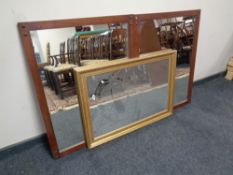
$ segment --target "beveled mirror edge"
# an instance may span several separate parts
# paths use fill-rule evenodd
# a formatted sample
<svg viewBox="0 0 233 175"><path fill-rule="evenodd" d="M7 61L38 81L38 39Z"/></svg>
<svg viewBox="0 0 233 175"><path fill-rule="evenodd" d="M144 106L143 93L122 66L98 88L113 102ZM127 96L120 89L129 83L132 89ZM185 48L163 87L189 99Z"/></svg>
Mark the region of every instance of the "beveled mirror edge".
<svg viewBox="0 0 233 175"><path fill-rule="evenodd" d="M114 60L104 65L95 65L87 67L82 68L78 68L78 67L74 69L75 75L77 92L80 105L82 119L84 126L84 130L87 144L88 148L93 148L99 145L107 142L132 132L143 127L153 123L171 115L173 111L174 84L175 84L176 59L177 51L170 50L165 50L146 54L137 58L133 59L128 59ZM167 110L162 111L151 115L145 118L114 130L96 138L94 138L92 119L88 99L88 95L87 78L91 76L110 72L139 65L152 63L152 62L165 60L169 60L168 75L168 103Z"/></svg>

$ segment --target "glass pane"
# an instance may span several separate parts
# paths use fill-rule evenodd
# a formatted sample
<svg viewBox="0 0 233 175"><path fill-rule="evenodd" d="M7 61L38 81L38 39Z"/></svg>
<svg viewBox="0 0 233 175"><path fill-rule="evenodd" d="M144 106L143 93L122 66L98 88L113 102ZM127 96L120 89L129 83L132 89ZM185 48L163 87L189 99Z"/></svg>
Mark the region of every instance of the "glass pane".
<svg viewBox="0 0 233 175"><path fill-rule="evenodd" d="M33 45L36 61L38 65L38 70L43 86L51 119L59 150L63 151L84 142L84 138L82 125L79 106L74 79L73 70L75 67L88 65L91 64L100 64L104 61L108 61L121 58L128 56L128 25L122 23L114 24L104 24L94 25L76 26L67 28L63 28L31 31L31 37Z"/></svg>
<svg viewBox="0 0 233 175"><path fill-rule="evenodd" d="M71 35L75 33L75 27L71 27L69 28L51 29L45 30L41 30L31 31L31 37L33 44L34 52L36 57L36 61L38 65L38 71L41 78L42 83L51 119L53 128L57 142L59 151L62 151L79 144L84 142L84 138L82 129L82 125L78 102L76 93L73 73L73 69L75 65L67 61L66 42L65 42Z"/></svg>
<svg viewBox="0 0 233 175"><path fill-rule="evenodd" d="M194 32L195 17L189 16L191 17L178 17L159 19L149 20L145 21L141 21L139 25L140 41L140 53L146 53L161 50L169 48L177 50L177 64L176 73L175 94L174 103L175 105L183 102L187 100L188 94L188 85L189 79L191 58L192 54L192 49Z"/></svg>
<svg viewBox="0 0 233 175"><path fill-rule="evenodd" d="M102 74L88 77L87 81L91 114L93 127L94 137L100 136L109 132L133 123L165 110L168 108L168 72L169 62L166 58L165 60L157 61L150 63L123 69L112 72Z"/></svg>

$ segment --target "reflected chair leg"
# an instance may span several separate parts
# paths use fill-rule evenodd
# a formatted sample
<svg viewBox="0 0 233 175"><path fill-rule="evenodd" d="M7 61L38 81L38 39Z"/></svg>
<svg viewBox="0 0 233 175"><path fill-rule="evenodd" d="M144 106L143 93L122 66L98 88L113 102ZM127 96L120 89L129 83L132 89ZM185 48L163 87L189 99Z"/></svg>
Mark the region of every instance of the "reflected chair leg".
<svg viewBox="0 0 233 175"><path fill-rule="evenodd" d="M44 70L47 83L47 85L50 89L51 88L51 84L48 72L47 70Z"/></svg>
<svg viewBox="0 0 233 175"><path fill-rule="evenodd" d="M62 91L61 87L61 83L59 79L59 73L53 73L53 77L55 82L55 91L57 91L57 94L61 96L59 97L62 99L64 99L63 91Z"/></svg>
<svg viewBox="0 0 233 175"><path fill-rule="evenodd" d="M52 87L52 91L53 89L57 95L58 93L58 92L56 84L55 77L54 73L50 71L49 74L51 82Z"/></svg>
<svg viewBox="0 0 233 175"><path fill-rule="evenodd" d="M46 73L46 77L48 84L49 88L52 88L50 89L54 90L54 87L51 75L51 72L47 70L46 69L45 75Z"/></svg>

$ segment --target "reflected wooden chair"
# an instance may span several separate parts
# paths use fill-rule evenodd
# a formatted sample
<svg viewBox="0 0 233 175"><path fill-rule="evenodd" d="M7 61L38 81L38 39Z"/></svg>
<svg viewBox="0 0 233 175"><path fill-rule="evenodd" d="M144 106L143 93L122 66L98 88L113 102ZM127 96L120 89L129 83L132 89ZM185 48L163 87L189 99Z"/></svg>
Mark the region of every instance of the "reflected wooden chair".
<svg viewBox="0 0 233 175"><path fill-rule="evenodd" d="M193 20L195 20L191 17L186 17L181 20L176 18L171 18L164 20L158 20L159 24L160 44L161 42L162 47L176 49L177 51L177 65L182 64L190 64L191 54L192 50L193 34L192 36L193 30Z"/></svg>
<svg viewBox="0 0 233 175"><path fill-rule="evenodd" d="M109 60L110 58L110 31L108 30L95 30L91 31L87 31L81 32L76 33L76 36L72 38L74 44L74 48L73 49L75 62L80 66L86 66L84 65L94 64Z"/></svg>
<svg viewBox="0 0 233 175"><path fill-rule="evenodd" d="M120 22L120 24L109 24L109 30L111 30L111 44L110 59L114 59L123 58L127 56L127 29L123 28L123 26Z"/></svg>
<svg viewBox="0 0 233 175"><path fill-rule="evenodd" d="M47 85L50 89L54 90L54 87L52 79L50 75L50 71L49 71L52 67L54 63L54 61L52 57L50 57L51 53L50 55L50 44L49 41L46 45L46 53L47 63L44 67L43 65L43 71L44 69L46 79Z"/></svg>
<svg viewBox="0 0 233 175"><path fill-rule="evenodd" d="M50 56L51 64L50 66L44 68L49 72L49 80L51 84L51 89L55 90L55 93L60 96L61 99L64 99L65 95L69 93L70 94L74 94L75 90L74 82L73 69L78 65L72 64L71 65L68 61L67 55L65 52L65 42L64 42L60 44L60 54L58 55L52 55Z"/></svg>

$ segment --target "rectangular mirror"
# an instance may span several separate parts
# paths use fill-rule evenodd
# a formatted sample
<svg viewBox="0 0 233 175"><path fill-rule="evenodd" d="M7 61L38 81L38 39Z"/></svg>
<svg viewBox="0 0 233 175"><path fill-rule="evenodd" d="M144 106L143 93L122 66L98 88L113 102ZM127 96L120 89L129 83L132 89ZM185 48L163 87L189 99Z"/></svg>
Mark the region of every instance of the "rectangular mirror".
<svg viewBox="0 0 233 175"><path fill-rule="evenodd" d="M82 121L80 113L80 109L76 91L74 75L73 70L77 67L84 67L92 64L96 65L118 59L129 57L129 45L128 41L129 36L128 23L128 17L119 17L119 19L111 20L108 18L100 19L100 21L92 19L88 22L93 22L93 24L82 24L81 20L74 21L70 20L65 21L71 24L66 27L60 27L64 26L64 22L58 23L53 23L55 26L48 27L46 22L42 22L23 23L19 25L29 62L33 77L36 85L37 93L46 127L51 149L54 157L59 157L79 149L85 147L85 140ZM56 27L56 24L62 24L60 26ZM36 26L39 23L43 25ZM107 20L107 24L103 22ZM119 22L123 20L124 22Z"/></svg>
<svg viewBox="0 0 233 175"><path fill-rule="evenodd" d="M138 31L139 35L139 50L140 54L167 49L173 49L177 50L177 55L176 78L175 90L174 99L174 105L177 106L184 104L191 101L191 92L193 79L193 75L195 63L195 57L197 42L199 19L199 15L200 15L198 11L186 11L188 12L172 13L166 13L165 17L161 14L151 14L139 15Z"/></svg>
<svg viewBox="0 0 233 175"><path fill-rule="evenodd" d="M84 143L84 135L82 129L82 122L80 116L80 110L75 88L75 84L73 72L73 69L77 67L93 64L97 65L112 60L127 57L128 55L128 25L120 23L116 24L112 23L110 24L89 25L55 29L37 30L30 31L32 41L36 60L39 68L39 72L50 114L52 124L59 151L62 152L73 147Z"/></svg>
<svg viewBox="0 0 233 175"><path fill-rule="evenodd" d="M74 79L73 72L73 68L80 66L73 61L68 55L70 54L67 49L68 45L67 40L71 37L76 33L75 27L69 27L67 28L50 29L40 30L31 30L30 35L32 42L38 70L46 100L46 103L49 111L50 117L51 122L59 152L63 152L71 148L79 145L84 144L84 137L81 118L80 115L78 100L76 95Z"/></svg>
<svg viewBox="0 0 233 175"><path fill-rule="evenodd" d="M78 91L84 125L88 147L91 148L142 127L152 123L167 116L171 115L173 107L173 96L176 60L176 52L171 50L166 50L164 51L142 55L141 57L133 59L123 59L92 66L80 67L75 68Z"/></svg>

